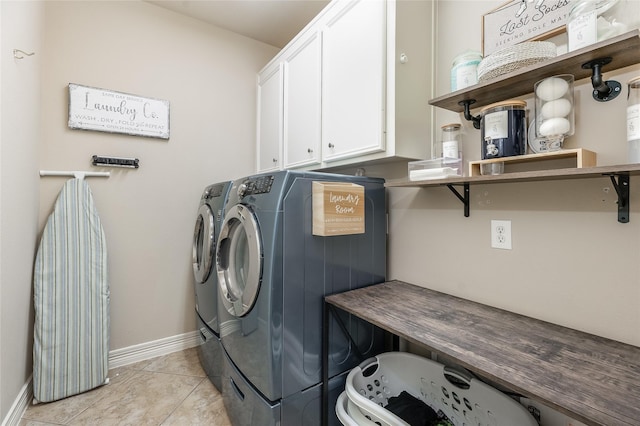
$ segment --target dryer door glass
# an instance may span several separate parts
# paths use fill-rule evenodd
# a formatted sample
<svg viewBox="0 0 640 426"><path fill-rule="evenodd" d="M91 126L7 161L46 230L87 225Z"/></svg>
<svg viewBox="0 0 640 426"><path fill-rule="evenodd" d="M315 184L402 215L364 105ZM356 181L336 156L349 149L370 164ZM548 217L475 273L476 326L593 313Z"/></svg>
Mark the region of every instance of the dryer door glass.
<svg viewBox="0 0 640 426"><path fill-rule="evenodd" d="M261 244L257 221L250 209L242 205L236 205L229 209L221 229L217 249L216 266L223 303L228 312L239 317L246 315L252 308L258 295L260 287L262 272L262 263Z"/></svg>
<svg viewBox="0 0 640 426"><path fill-rule="evenodd" d="M193 269L195 278L198 283L204 283L207 279L212 268L213 254L215 248L214 233L214 220L213 215L208 205L204 204L199 209L194 231L192 256L193 264Z"/></svg>

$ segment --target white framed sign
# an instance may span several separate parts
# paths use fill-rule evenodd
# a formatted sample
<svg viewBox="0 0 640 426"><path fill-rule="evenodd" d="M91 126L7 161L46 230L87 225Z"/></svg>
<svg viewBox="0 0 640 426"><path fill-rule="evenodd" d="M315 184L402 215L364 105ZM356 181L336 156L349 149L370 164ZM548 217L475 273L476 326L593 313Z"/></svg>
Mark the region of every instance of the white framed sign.
<svg viewBox="0 0 640 426"><path fill-rule="evenodd" d="M69 83L69 111L68 126L73 129L91 130L165 139L169 139L170 132L169 123L169 101L146 97Z"/></svg>
<svg viewBox="0 0 640 426"><path fill-rule="evenodd" d="M512 0L482 16L483 55L487 56L496 51L525 41L542 40L564 32L570 11L575 0Z"/></svg>

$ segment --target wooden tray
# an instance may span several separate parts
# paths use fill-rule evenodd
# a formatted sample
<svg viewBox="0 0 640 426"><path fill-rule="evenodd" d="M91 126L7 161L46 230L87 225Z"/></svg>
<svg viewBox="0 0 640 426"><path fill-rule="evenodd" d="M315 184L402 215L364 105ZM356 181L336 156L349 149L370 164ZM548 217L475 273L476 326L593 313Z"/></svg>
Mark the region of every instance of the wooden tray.
<svg viewBox="0 0 640 426"><path fill-rule="evenodd" d="M565 149L552 152L497 158L485 160L473 161L469 162L469 177L481 176L481 164L503 162L505 163L505 171L509 164L518 164L536 162L540 162L542 167L544 167L544 161L575 158L577 168L596 167L596 153L582 148L577 149Z"/></svg>

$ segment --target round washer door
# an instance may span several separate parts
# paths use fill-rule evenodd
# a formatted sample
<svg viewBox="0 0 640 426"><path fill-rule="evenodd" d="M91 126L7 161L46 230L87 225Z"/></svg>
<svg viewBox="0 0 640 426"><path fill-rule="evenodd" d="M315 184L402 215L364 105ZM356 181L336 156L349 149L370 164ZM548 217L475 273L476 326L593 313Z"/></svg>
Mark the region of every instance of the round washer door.
<svg viewBox="0 0 640 426"><path fill-rule="evenodd" d="M262 255L260 234L257 221L252 211L246 206L238 204L230 208L227 213L220 231L217 247L216 266L223 303L228 312L234 316L241 317L247 314L255 304L260 288L262 273Z"/></svg>
<svg viewBox="0 0 640 426"><path fill-rule="evenodd" d="M208 205L204 204L199 208L194 231L192 257L194 275L197 283L204 283L209 276L213 266L213 255L215 248L214 225L214 217Z"/></svg>

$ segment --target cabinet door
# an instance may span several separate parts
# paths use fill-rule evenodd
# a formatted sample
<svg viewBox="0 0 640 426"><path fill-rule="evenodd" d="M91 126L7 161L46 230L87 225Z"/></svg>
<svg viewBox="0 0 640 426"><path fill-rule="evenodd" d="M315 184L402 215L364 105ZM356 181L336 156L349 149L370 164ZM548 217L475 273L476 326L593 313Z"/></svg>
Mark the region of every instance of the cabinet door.
<svg viewBox="0 0 640 426"><path fill-rule="evenodd" d="M283 99L282 66L277 64L272 68L267 69L259 75L258 88L257 158L257 172L263 172L277 170L281 168L282 127Z"/></svg>
<svg viewBox="0 0 640 426"><path fill-rule="evenodd" d="M320 163L321 136L321 45L319 33L314 31L309 37L301 41L284 60L284 140L283 138L285 168L301 167Z"/></svg>
<svg viewBox="0 0 640 426"><path fill-rule="evenodd" d="M323 160L330 161L385 150L384 128L385 98L385 53L386 33L385 29L386 3L381 0L360 0L345 3L344 7L329 21L323 31L322 46L323 57L322 72L322 145Z"/></svg>

